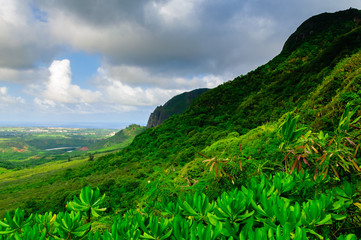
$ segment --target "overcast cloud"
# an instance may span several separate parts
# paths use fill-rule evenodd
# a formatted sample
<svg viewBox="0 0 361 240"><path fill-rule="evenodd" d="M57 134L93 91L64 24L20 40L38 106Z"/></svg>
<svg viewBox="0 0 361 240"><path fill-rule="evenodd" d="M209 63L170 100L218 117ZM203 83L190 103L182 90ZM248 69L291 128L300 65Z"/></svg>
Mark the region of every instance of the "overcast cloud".
<svg viewBox="0 0 361 240"><path fill-rule="evenodd" d="M142 122L146 122L147 115L157 105L163 104L171 97L184 91L205 87L212 88L239 75L244 74L270 60L280 52L284 43L291 33L306 19L316 14L361 7L361 2L357 0L226 0L109 0L105 1L91 0L0 0L0 100L1 112L9 110L3 106L14 106L19 109L26 105L22 113L36 112L65 114L94 113L128 112L144 111ZM88 54L94 54L100 58L100 66L92 71L97 73L92 77L75 81L72 72L72 58L70 57L73 52Z"/></svg>

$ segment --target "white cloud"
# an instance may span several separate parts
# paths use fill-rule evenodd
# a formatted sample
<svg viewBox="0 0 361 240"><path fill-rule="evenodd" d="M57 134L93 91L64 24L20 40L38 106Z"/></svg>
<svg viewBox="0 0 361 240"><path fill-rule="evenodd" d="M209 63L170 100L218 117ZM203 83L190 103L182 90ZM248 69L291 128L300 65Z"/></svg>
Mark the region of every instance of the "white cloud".
<svg viewBox="0 0 361 240"><path fill-rule="evenodd" d="M117 66L117 65L104 64L103 66L98 69L98 74L101 76L98 85L104 84L104 80L103 82L102 79L111 79L116 82L120 82L125 85L132 87L141 86L147 86L148 88L169 89L175 89L181 91L187 91L192 90L198 88L213 88L217 86L225 81L230 79L233 75L227 74L220 76L209 74L205 75L196 77L184 77L172 76L154 73L147 71L147 69L136 66L122 65Z"/></svg>
<svg viewBox="0 0 361 240"><path fill-rule="evenodd" d="M47 99L41 99L36 97L34 100L35 103L39 106L44 109L52 108L56 106L56 103L54 101Z"/></svg>
<svg viewBox="0 0 361 240"><path fill-rule="evenodd" d="M81 89L78 85L72 84L72 74L70 66L70 62L67 58L63 60L54 60L50 66L49 69L50 74L48 82L46 84L44 92L42 94L42 98L36 98L34 102L42 106L49 106L53 107L57 104L81 104L86 105L100 101L101 95L100 91L93 91L86 89Z"/></svg>
<svg viewBox="0 0 361 240"><path fill-rule="evenodd" d="M182 92L182 90L172 89L164 89L157 87L142 87L139 85L135 86L131 86L118 79L112 78L115 76L109 76L107 72L102 68L98 68L98 86L104 93L106 101L112 104L118 104L124 106L150 106L155 105L162 104L168 100L172 97ZM140 71L136 68L125 68L126 71L131 71L127 76L142 75L147 73ZM132 69L135 72L131 72Z"/></svg>
<svg viewBox="0 0 361 240"><path fill-rule="evenodd" d="M77 85L72 83L72 73L69 59L54 60L48 69L49 76L47 81L43 85L35 84L28 85L28 92L35 96L34 103L44 110L54 110L68 112L79 112L84 113L114 111L134 111L141 107L154 106L163 104L174 96L186 91L201 87L214 87L222 82L222 78L212 75L208 75L200 77L195 77L190 79L173 77L169 79L164 76L158 76L152 75L144 69L134 66L116 66L106 65L99 68L95 81L96 91L82 88Z"/></svg>
<svg viewBox="0 0 361 240"><path fill-rule="evenodd" d="M0 87L0 105L3 106L13 105L20 104L24 104L25 102L25 100L23 98L19 97L14 97L8 94L8 88L6 87Z"/></svg>
<svg viewBox="0 0 361 240"><path fill-rule="evenodd" d="M192 90L190 89L201 88L212 88L216 87L224 82L227 78L223 76L207 75L206 76L198 77L194 77L190 79L180 78L175 78L174 81L176 84L184 86L187 86L187 89Z"/></svg>

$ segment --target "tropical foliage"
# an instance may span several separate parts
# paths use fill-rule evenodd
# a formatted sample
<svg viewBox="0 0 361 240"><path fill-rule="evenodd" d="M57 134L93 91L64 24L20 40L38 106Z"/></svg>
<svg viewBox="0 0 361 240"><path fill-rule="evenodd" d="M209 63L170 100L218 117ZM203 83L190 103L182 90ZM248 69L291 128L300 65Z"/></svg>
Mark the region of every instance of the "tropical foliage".
<svg viewBox="0 0 361 240"><path fill-rule="evenodd" d="M141 209L128 211L123 216L115 217L110 231L101 232L91 232L91 217L99 217L99 212L106 210L100 206L106 196L100 196L99 189L94 190L88 187L83 188L78 198L74 196L74 201L68 202L68 211L55 214L47 211L44 215L37 214L26 217L24 211L17 209L13 212L8 212L4 220L0 222L0 236L4 239L331 239L327 236L339 239L357 239L355 234L345 234L351 229L359 228L360 215L354 215L355 207L360 206L360 197L354 186L345 181L342 186L337 187L323 191L323 182L314 182L312 175L306 172L292 175L280 172L274 175L255 177L251 178L249 183L239 189L225 192L215 200L211 200L204 194L188 195L183 201L180 197L176 202L167 201L151 204ZM300 200L299 195L314 188L316 183L320 190L312 191L308 199Z"/></svg>

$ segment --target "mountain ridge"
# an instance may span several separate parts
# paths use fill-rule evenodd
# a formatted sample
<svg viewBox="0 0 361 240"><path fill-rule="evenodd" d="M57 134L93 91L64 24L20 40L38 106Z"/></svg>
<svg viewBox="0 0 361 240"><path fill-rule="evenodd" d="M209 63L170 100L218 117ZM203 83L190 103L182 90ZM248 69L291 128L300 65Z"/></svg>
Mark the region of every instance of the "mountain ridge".
<svg viewBox="0 0 361 240"><path fill-rule="evenodd" d="M147 123L147 128L155 127L161 124L166 120L172 116L174 115L178 115L186 111L187 109L192 103L195 99L205 92L209 90L210 89L204 88L200 88L202 89L197 89L187 92L185 92L176 96L175 96L169 100L163 105L156 107L156 109L151 113Z"/></svg>
<svg viewBox="0 0 361 240"><path fill-rule="evenodd" d="M196 99L188 110L184 113L168 120L166 124L162 124L155 129L149 129L137 136L133 142L124 153L118 153L119 157L114 162L132 161L134 156L132 152L141 147L143 160L152 159L183 165L192 160L199 151L232 132L237 132L242 135L253 129L266 123L276 121L287 112L297 110L301 117L318 129L331 129L336 123L346 103L339 98L337 90L341 86L339 81L331 81L331 85L321 83L334 78L341 60L354 54L358 55L361 45L359 39L361 30L354 21L354 17L361 17L360 10L350 9L330 14L320 14L305 21L306 24L311 24L321 18L338 19L336 28L331 24L321 32L326 36L311 35L296 49L291 52L290 42L304 27L300 28L287 40L284 48L281 53L264 65L257 68L246 75L238 77L206 92ZM328 114L327 118L321 117L330 104L336 106ZM322 100L323 104L315 105L307 101L308 96L313 96L315 102ZM319 91L322 86L327 87L328 91ZM353 43L348 46L344 43ZM172 131L172 135L166 133ZM332 101L335 97L337 101ZM315 95L318 90L319 94ZM314 106L309 109L310 105Z"/></svg>

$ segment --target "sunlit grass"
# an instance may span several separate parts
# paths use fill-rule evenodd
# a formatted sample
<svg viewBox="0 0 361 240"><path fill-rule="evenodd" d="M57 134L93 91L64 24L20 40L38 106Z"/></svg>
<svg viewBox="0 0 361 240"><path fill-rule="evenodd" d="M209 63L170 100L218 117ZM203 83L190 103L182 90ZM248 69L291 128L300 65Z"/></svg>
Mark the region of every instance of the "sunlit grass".
<svg viewBox="0 0 361 240"><path fill-rule="evenodd" d="M60 161L48 163L35 167L27 169L0 171L0 192L1 196L0 203L0 215L1 215L10 208L24 204L27 201L31 199L37 199L43 197L68 184L58 180L59 176L62 176L66 170L80 167L86 164L87 159L84 158L80 159L74 159L70 162L66 161Z"/></svg>

